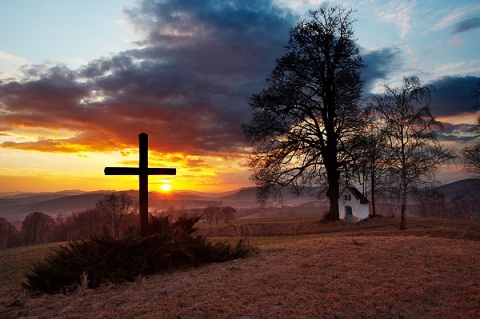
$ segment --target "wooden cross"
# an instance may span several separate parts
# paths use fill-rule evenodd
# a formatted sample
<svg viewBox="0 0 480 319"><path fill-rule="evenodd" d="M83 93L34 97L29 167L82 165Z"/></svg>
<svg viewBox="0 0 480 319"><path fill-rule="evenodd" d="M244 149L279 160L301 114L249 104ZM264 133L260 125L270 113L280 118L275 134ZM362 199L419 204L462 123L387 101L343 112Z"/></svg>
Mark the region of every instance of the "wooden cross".
<svg viewBox="0 0 480 319"><path fill-rule="evenodd" d="M145 133L139 133L139 167L105 167L104 171L105 175L139 175L139 209L140 231L143 236L147 235L148 225L148 175L176 175L176 168L148 168L148 135Z"/></svg>

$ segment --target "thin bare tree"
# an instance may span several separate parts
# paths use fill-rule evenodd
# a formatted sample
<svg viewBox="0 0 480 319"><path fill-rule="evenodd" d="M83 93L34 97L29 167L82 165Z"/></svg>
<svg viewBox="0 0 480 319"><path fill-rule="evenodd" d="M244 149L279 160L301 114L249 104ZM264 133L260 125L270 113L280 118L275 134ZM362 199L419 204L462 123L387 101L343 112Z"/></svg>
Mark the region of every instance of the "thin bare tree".
<svg viewBox="0 0 480 319"><path fill-rule="evenodd" d="M480 141L478 141L471 146L467 147L462 150L461 155L463 158L465 165L465 169L473 174L478 177L480 177ZM474 88L475 108L480 111L480 79ZM477 139L480 139L480 115L477 119L477 124L475 128L475 131Z"/></svg>
<svg viewBox="0 0 480 319"><path fill-rule="evenodd" d="M399 88L394 88L388 84L384 84L384 95L373 96L373 107L378 115L378 122L386 138L391 158L389 162L390 170L400 175L401 203L401 216L400 229L405 230L406 224L407 192L418 183L427 179L433 179L436 168L441 164L450 162L455 158L452 152L441 145L437 139L437 133L443 126L431 113L429 106L431 98L431 91L435 88L428 86L422 86L417 76L403 79L403 87Z"/></svg>
<svg viewBox="0 0 480 319"><path fill-rule="evenodd" d="M351 146L351 152L353 160L351 167L354 175L362 187L362 194L367 197L369 194L371 199L372 215L374 218L377 214L376 207L376 196L378 187L388 183L387 178L388 172L388 164L389 158L386 138L374 121L370 114L364 116L372 118L372 122L367 124L363 129L358 131L358 133L352 141Z"/></svg>

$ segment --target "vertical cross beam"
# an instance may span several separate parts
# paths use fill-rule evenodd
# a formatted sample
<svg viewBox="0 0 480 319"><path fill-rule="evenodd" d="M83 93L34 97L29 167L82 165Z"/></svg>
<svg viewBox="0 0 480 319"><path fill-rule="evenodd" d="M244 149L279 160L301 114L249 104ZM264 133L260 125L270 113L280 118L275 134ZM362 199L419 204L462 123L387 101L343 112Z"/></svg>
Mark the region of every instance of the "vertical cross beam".
<svg viewBox="0 0 480 319"><path fill-rule="evenodd" d="M148 135L145 133L140 133L139 136L139 219L140 229L143 236L148 228Z"/></svg>
<svg viewBox="0 0 480 319"><path fill-rule="evenodd" d="M143 236L147 235L148 231L148 175L176 175L176 169L172 168L148 168L148 135L145 133L139 133L139 168L125 167L105 167L104 171L105 175L139 175L139 221L140 231Z"/></svg>

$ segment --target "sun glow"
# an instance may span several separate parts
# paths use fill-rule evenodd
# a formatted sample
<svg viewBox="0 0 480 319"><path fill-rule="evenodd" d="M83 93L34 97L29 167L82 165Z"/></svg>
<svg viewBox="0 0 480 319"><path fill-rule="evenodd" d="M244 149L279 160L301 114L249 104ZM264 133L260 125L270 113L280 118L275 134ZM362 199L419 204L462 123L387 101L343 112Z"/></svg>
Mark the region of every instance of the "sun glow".
<svg viewBox="0 0 480 319"><path fill-rule="evenodd" d="M161 191L164 192L170 192L171 190L171 184L162 184L160 187Z"/></svg>

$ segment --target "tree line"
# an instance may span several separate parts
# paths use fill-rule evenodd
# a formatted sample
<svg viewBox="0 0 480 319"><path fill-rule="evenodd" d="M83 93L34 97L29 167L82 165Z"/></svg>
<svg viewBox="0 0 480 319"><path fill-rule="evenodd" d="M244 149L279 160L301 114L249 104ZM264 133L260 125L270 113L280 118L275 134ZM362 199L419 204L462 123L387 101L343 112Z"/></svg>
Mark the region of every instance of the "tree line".
<svg viewBox="0 0 480 319"><path fill-rule="evenodd" d="M301 21L292 30L283 56L277 59L275 68L267 79L267 87L259 93L252 95L250 103L253 114L250 123L243 125L243 131L253 149L249 164L253 172L251 178L259 188L258 199L263 202L270 196L277 196L282 188L292 186L298 194L307 187L320 186L320 193L325 193L330 203L329 211L324 218L328 220L339 220L338 201L342 187L361 183L365 193L370 191L373 214L376 214L375 195L379 187L393 188L400 199L401 230L406 228L407 193L434 180L436 170L441 165L452 163L458 155L438 141L438 134L444 127L433 115L430 108L431 95L435 90L434 86L423 85L417 76L404 77L400 89L388 83L383 84L383 93L363 97L361 73L366 66L363 61L354 35L353 24L353 11L342 7L326 5L310 12L310 19ZM480 142L472 147L465 148L460 155L472 172L480 173ZM480 81L475 90L478 102Z"/></svg>
<svg viewBox="0 0 480 319"><path fill-rule="evenodd" d="M53 242L72 241L86 239L92 235L107 233L114 238L118 238L138 227L138 204L126 192L110 193L99 200L94 208L69 214L61 213L53 217L41 212L33 212L26 216L19 229L6 219L0 217L0 249L3 249L25 245L30 245ZM222 206L222 202L213 202L207 202L205 208L190 209L170 207L165 211L151 213L157 215L168 215L174 220L188 216L198 216L209 225L219 227L219 223L234 220L236 216L236 209L229 206Z"/></svg>

